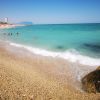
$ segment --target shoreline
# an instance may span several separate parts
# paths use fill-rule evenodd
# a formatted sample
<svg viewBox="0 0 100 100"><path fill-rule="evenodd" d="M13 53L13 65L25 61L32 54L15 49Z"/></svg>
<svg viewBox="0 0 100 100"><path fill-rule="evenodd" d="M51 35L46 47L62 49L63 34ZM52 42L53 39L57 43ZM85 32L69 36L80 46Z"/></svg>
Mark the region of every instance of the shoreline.
<svg viewBox="0 0 100 100"><path fill-rule="evenodd" d="M28 56L30 58L34 58L34 56L36 57L43 58L47 58L47 59L49 58L55 61L59 60L64 61L66 66L67 66L68 63L69 67L68 65L69 69L69 70L73 71L73 75L76 81L77 79L79 83L81 79L81 78L85 76L87 74L96 69L99 65L98 63L98 65L94 65L90 63L89 64L89 65L83 63L83 64L78 61L76 61L72 59L71 61L70 56L67 57L67 58L69 57L69 59L64 58L61 53L51 52L53 51L47 51L44 49L35 48L28 46L30 47L14 43L8 41L4 42L2 41L1 45L3 42L3 48L4 46L6 50L7 48L7 51L12 53L16 56L22 56L26 57ZM65 56L64 53L63 55ZM73 56L72 58L74 58ZM92 63L94 63L93 61ZM17 54L19 55L16 55Z"/></svg>
<svg viewBox="0 0 100 100"><path fill-rule="evenodd" d="M60 52L56 51L58 52L53 51L40 48L38 48L34 47L21 44L7 41L10 43L8 44L17 48L22 49L22 48L25 49L33 54L34 54L47 57L60 58L64 60L66 60L72 63L78 63L82 65L91 66L95 68L97 68L94 66L99 66L100 64L100 59L99 58L95 58L84 55L82 55L79 53L77 53L79 52L74 49L69 50L62 52Z"/></svg>
<svg viewBox="0 0 100 100"><path fill-rule="evenodd" d="M26 25L16 24L0 24L0 29L1 29L14 28L20 26L24 26Z"/></svg>
<svg viewBox="0 0 100 100"><path fill-rule="evenodd" d="M0 91L0 97L4 99L5 98L16 99L17 98L22 99L20 98L25 98L29 100L31 99L29 98L34 98L37 100L39 100L44 99L49 100L50 97L53 100L57 99L58 100L61 98L64 100L68 99L69 98L71 100L97 100L100 96L99 94L90 94L82 92L77 88L76 87L76 86L80 86L80 84L75 78L73 71L75 71L77 64L75 66L75 63L70 63L65 60L59 59L60 58L45 57L38 55L34 55L26 50L18 49L14 47L9 46L8 44L4 44L0 42L0 84L1 88ZM78 65L85 70L86 67L82 66ZM74 67L75 69L72 68Z"/></svg>

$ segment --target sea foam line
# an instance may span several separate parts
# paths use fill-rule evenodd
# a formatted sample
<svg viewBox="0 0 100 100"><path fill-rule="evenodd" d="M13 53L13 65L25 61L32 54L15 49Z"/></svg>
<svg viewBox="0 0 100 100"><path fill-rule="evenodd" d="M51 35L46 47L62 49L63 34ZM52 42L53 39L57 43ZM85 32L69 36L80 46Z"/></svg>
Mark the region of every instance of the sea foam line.
<svg viewBox="0 0 100 100"><path fill-rule="evenodd" d="M75 50L68 50L64 52L55 52L49 51L42 49L36 48L29 46L27 46L19 44L14 43L10 43L11 46L14 46L19 48L23 48L29 51L34 54L45 56L55 57L53 58L57 57L65 59L71 62L77 62L84 65L97 66L99 66L100 64L100 59L90 57L82 55L81 55Z"/></svg>

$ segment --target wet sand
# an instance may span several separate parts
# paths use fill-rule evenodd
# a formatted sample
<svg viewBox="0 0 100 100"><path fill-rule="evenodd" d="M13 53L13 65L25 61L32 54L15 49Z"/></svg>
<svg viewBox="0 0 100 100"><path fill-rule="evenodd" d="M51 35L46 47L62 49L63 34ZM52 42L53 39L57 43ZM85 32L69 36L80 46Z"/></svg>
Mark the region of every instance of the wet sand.
<svg viewBox="0 0 100 100"><path fill-rule="evenodd" d="M99 100L100 98L100 94L89 94L82 91L80 91L81 87L81 83L77 80L75 78L77 77L73 74L75 74L72 69L72 66L76 66L78 65L72 64L64 60L57 58L45 57L37 55L33 55L30 53L26 53L27 51L20 50L16 48L9 48L7 44L0 43L0 100Z"/></svg>

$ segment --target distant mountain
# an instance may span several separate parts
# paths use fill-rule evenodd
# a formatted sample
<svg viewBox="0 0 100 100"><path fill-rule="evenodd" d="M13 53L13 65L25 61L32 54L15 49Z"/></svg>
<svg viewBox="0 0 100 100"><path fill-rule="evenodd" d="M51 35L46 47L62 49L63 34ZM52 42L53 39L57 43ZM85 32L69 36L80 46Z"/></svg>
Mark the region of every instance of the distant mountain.
<svg viewBox="0 0 100 100"><path fill-rule="evenodd" d="M19 24L29 25L33 25L33 23L31 22L19 22L21 23L16 23Z"/></svg>

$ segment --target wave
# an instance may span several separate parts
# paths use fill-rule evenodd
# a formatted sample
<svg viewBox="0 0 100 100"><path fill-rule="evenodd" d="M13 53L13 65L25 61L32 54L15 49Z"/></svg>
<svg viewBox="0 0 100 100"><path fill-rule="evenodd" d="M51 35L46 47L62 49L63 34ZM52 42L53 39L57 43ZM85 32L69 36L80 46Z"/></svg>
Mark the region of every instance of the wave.
<svg viewBox="0 0 100 100"><path fill-rule="evenodd" d="M55 52L44 50L45 49L36 48L29 46L18 44L14 43L10 43L11 46L14 46L19 48L23 48L29 51L34 54L45 56L55 57L53 58L57 57L68 60L68 61L73 62L78 62L80 64L94 66L99 66L100 64L100 59L90 57L82 55L77 51L75 49L71 49L64 52Z"/></svg>

